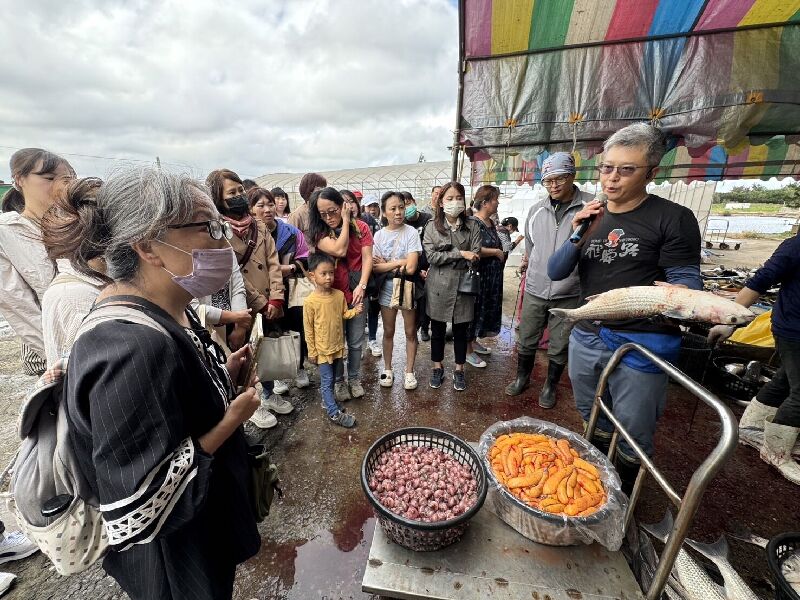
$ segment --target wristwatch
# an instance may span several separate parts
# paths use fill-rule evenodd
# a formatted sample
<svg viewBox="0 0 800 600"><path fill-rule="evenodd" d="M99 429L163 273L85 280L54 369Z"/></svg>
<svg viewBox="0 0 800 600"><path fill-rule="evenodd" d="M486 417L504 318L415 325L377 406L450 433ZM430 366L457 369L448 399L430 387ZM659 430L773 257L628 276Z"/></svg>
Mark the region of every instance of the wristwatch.
<svg viewBox="0 0 800 600"><path fill-rule="evenodd" d="M362 290L366 290L367 289L367 285L365 284L359 284L359 286Z"/></svg>

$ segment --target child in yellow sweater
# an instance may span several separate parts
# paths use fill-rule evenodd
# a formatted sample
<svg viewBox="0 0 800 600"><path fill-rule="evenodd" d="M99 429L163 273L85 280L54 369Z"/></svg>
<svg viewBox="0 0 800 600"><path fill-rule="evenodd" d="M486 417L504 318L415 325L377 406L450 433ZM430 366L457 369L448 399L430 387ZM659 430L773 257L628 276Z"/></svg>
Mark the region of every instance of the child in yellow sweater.
<svg viewBox="0 0 800 600"><path fill-rule="evenodd" d="M342 360L345 354L343 319L350 319L363 312L363 302L348 310L344 294L339 290L332 288L335 264L332 257L320 253L309 256L309 272L315 285L315 290L303 302L304 331L308 350L308 360L318 365L321 381L320 385L324 408L333 423L349 428L355 426L355 417L345 412L337 403L334 393L334 386L336 367Z"/></svg>

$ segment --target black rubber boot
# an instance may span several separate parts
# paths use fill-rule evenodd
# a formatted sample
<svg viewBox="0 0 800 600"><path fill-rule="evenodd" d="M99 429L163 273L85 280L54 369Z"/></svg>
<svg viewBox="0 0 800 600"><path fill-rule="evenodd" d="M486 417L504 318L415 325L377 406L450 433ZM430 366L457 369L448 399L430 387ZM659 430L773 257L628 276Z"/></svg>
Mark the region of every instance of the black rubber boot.
<svg viewBox="0 0 800 600"><path fill-rule="evenodd" d="M556 403L556 387L565 369L565 365L552 362L551 360L548 364L548 371L546 380L539 397L538 403L540 407L547 409L553 408Z"/></svg>
<svg viewBox="0 0 800 600"><path fill-rule="evenodd" d="M611 438L609 437L603 437L595 436L589 440L592 445L599 450L603 454L607 456L610 448Z"/></svg>
<svg viewBox="0 0 800 600"><path fill-rule="evenodd" d="M535 355L526 355L520 354L518 357L517 372L515 380L506 387L505 392L508 396L516 396L522 393L529 385L530 376L535 362Z"/></svg>
<svg viewBox="0 0 800 600"><path fill-rule="evenodd" d="M614 461L614 465L620 478L622 490L629 498L639 472L640 464L637 462L633 462L622 456L617 451Z"/></svg>

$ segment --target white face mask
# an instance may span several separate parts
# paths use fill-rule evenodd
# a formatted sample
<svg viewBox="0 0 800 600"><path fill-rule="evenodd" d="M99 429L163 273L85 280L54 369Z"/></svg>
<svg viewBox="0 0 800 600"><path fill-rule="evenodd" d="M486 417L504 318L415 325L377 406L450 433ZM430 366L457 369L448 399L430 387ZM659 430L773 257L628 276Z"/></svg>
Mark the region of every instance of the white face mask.
<svg viewBox="0 0 800 600"><path fill-rule="evenodd" d="M189 275L181 276L176 275L164 267L161 267L172 276L172 280L195 298L202 298L210 295L224 288L232 275L235 257L233 249L229 244L223 249L193 249L191 253L160 240L154 240L186 254L192 256L193 269Z"/></svg>
<svg viewBox="0 0 800 600"><path fill-rule="evenodd" d="M443 206L443 210L445 214L452 217L456 217L460 215L465 210L466 206L464 201L460 200L449 200L444 202Z"/></svg>

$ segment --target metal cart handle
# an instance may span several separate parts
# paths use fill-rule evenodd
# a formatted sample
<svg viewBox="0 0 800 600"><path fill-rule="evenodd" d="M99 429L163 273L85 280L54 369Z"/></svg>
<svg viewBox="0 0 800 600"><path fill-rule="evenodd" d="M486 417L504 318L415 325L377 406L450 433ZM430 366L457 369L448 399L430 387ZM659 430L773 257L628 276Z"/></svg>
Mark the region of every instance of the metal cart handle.
<svg viewBox="0 0 800 600"><path fill-rule="evenodd" d="M586 432L587 439L592 439L601 410L615 427L608 455L612 459L620 435L627 441L642 463L632 492L625 522L627 527L638 499L646 473L650 472L659 485L678 508L673 530L668 538L646 597L650 600L658 600L661 596L679 551L699 506L702 497L708 485L735 450L738 442L738 424L731 410L714 395L671 364L637 343L626 343L615 351L601 374L595 394L595 399ZM633 350L640 352L673 379L717 412L722 426L720 438L711 452L692 475L683 497L676 492L647 455L614 416L610 408L601 400L607 389L609 376L622 360L623 356Z"/></svg>

